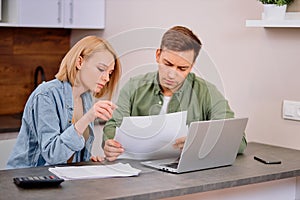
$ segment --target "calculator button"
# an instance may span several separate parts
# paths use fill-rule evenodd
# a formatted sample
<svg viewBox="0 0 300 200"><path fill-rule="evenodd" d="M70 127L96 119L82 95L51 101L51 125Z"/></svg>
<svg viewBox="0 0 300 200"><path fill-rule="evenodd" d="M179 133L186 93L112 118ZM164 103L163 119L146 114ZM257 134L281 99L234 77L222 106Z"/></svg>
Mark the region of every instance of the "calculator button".
<svg viewBox="0 0 300 200"><path fill-rule="evenodd" d="M65 180L51 175L47 176L38 176L20 177L16 177L12 179L17 186L25 188L44 187L52 187L60 185L60 183L64 181Z"/></svg>

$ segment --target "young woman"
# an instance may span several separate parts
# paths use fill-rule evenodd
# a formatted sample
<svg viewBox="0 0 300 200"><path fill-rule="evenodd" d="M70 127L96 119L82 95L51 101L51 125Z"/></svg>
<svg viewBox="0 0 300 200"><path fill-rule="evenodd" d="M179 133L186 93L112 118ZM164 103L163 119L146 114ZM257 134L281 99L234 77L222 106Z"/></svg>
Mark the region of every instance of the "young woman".
<svg viewBox="0 0 300 200"><path fill-rule="evenodd" d="M26 104L23 114L21 128L15 145L7 164L7 168L18 168L42 166L73 162L87 161L91 159L95 161L101 161L100 157L91 157L91 151L94 138L94 119L99 118L106 120L112 117L112 113L116 106L110 100L100 100L93 104L93 100L92 95L98 98L104 96L111 98L121 73L120 63L112 47L104 40L95 36L87 36L76 43L69 51L62 60L56 79L40 84L30 96Z"/></svg>

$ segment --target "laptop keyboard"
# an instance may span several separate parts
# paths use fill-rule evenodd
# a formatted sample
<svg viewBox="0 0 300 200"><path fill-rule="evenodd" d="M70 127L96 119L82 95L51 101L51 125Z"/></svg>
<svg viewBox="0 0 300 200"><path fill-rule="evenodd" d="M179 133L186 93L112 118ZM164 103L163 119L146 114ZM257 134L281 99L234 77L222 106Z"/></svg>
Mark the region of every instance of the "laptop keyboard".
<svg viewBox="0 0 300 200"><path fill-rule="evenodd" d="M164 165L164 166L172 168L177 169L178 165L178 162L173 162L175 163L169 163Z"/></svg>

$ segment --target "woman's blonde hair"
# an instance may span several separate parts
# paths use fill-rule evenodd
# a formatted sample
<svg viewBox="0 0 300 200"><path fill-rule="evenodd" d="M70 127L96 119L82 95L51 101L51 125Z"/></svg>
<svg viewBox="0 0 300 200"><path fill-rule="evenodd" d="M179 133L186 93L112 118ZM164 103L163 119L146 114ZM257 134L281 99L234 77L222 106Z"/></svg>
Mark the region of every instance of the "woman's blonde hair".
<svg viewBox="0 0 300 200"><path fill-rule="evenodd" d="M87 36L82 39L75 44L67 53L64 57L60 65L59 71L55 76L58 80L62 81L66 81L70 82L73 87L77 73L76 65L77 61L80 56L85 59L86 59L94 53L96 52L103 51L107 50L113 55L115 63L114 70L110 77L109 81L99 93L93 95L98 98L108 94L108 98L111 99L114 91L118 82L120 78L121 73L121 69L120 62L115 52L108 42L98 37L94 36Z"/></svg>

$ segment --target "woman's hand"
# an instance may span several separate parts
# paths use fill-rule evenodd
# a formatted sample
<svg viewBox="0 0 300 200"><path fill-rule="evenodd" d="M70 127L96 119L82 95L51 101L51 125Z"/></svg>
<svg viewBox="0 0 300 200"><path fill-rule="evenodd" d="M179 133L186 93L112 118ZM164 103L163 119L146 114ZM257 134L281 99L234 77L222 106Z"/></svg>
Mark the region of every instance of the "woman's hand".
<svg viewBox="0 0 300 200"><path fill-rule="evenodd" d="M99 100L99 101L95 103L91 109L81 118L75 123L75 130L79 133L77 134L82 135L84 131L88 126L89 123L93 122L96 118L100 118L107 121L109 119L112 117L113 110L116 109L117 106L110 101L106 100Z"/></svg>
<svg viewBox="0 0 300 200"><path fill-rule="evenodd" d="M91 156L90 159L91 161L96 162L101 162L105 161L105 158L100 156Z"/></svg>
<svg viewBox="0 0 300 200"><path fill-rule="evenodd" d="M90 110L89 113L91 115L92 119L92 121L98 118L102 119L106 121L110 119L112 116L113 112L116 108L117 106L113 103L111 101L105 100L98 100L100 101L96 102Z"/></svg>

